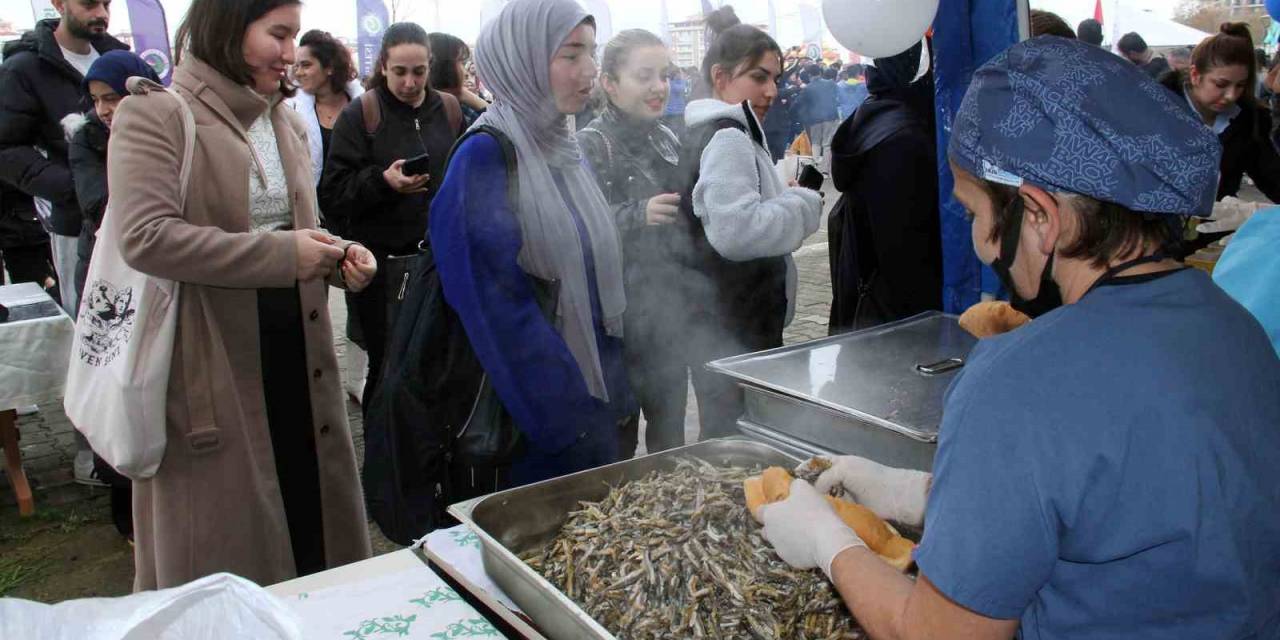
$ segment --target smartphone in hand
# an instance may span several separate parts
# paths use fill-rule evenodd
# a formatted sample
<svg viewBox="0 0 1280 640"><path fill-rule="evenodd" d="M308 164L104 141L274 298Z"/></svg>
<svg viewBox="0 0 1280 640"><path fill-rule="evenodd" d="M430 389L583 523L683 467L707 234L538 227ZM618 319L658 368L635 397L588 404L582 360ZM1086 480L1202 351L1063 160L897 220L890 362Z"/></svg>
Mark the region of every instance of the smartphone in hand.
<svg viewBox="0 0 1280 640"><path fill-rule="evenodd" d="M797 181L800 186L816 191L820 191L824 183L824 176L815 166L811 165L805 165L798 178Z"/></svg>
<svg viewBox="0 0 1280 640"><path fill-rule="evenodd" d="M426 153L420 155L406 160L402 167L402 173L406 176L417 176L427 174L429 170L430 155Z"/></svg>

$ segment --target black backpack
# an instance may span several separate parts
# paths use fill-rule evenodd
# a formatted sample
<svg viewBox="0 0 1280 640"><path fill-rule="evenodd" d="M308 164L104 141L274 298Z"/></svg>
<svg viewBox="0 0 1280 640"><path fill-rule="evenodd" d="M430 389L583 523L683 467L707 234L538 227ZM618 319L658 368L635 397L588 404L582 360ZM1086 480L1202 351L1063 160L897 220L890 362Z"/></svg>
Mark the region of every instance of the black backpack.
<svg viewBox="0 0 1280 640"><path fill-rule="evenodd" d="M403 284L399 308L389 336L381 380L371 399L365 418L365 460L361 475L369 514L389 540L404 545L451 521L446 512L447 505L507 487L510 462L523 451L523 438L496 395L472 349L459 318L446 301L429 243L424 241L418 258L412 261ZM484 132L498 140L506 157L509 201L516 202L516 154L507 136L494 129L479 125L455 142L453 154L469 136ZM544 312L554 305L556 287L535 279L535 289Z"/></svg>

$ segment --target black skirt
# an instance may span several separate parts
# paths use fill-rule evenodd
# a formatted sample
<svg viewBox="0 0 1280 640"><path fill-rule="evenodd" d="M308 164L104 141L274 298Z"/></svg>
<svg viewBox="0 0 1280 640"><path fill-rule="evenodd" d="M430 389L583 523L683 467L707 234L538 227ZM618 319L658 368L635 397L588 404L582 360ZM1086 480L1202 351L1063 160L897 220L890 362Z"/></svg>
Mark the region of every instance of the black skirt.
<svg viewBox="0 0 1280 640"><path fill-rule="evenodd" d="M277 473L298 576L303 576L326 569L318 459L310 400L303 319L298 288L294 288L258 289L258 308L261 363L267 419Z"/></svg>

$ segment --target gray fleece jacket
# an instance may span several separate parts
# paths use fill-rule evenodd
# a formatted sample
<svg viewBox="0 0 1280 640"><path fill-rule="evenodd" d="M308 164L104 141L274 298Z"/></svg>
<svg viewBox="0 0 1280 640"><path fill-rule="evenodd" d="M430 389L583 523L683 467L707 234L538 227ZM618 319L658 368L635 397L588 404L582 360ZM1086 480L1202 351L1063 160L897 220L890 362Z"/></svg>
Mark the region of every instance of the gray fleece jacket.
<svg viewBox="0 0 1280 640"><path fill-rule="evenodd" d="M800 187L787 187L777 174L763 137L758 143L746 132L730 128L717 131L701 155L700 176L692 195L694 212L702 222L709 242L716 251L729 260L744 261L769 257L786 256L788 268L787 279L788 325L794 314L796 282L796 269L790 255L801 247L804 240L819 229L822 212L822 197L818 192ZM749 130L762 130L753 113L741 105L730 104L713 99L692 101L686 109L686 125L691 128L720 119L734 119Z"/></svg>

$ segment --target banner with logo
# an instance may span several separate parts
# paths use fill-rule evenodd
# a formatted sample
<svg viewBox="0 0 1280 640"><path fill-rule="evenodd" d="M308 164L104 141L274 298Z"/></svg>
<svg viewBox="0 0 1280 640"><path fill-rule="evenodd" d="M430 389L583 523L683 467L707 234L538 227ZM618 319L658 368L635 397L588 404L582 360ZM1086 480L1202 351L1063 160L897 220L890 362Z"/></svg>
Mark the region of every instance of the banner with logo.
<svg viewBox="0 0 1280 640"><path fill-rule="evenodd" d="M58 19L60 16L54 8L50 0L31 0L31 4L33 15L36 21L47 19Z"/></svg>
<svg viewBox="0 0 1280 640"><path fill-rule="evenodd" d="M165 12L160 0L127 0L126 4L133 38L133 51L150 65L164 84L168 86L172 79L173 63Z"/></svg>
<svg viewBox="0 0 1280 640"><path fill-rule="evenodd" d="M359 73L362 78L366 77L372 73L377 61L383 35L389 23L388 9L382 0L356 0L357 28L357 49Z"/></svg>

